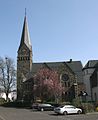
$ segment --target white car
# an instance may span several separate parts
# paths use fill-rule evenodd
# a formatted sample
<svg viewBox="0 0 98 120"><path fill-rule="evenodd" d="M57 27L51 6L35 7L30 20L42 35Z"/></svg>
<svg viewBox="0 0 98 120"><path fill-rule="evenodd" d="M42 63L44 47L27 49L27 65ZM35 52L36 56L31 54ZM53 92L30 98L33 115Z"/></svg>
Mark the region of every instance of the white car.
<svg viewBox="0 0 98 120"><path fill-rule="evenodd" d="M70 105L63 105L54 109L54 112L58 114L65 114L63 115L72 114L81 114L82 113L82 109L78 108L74 107L76 106Z"/></svg>

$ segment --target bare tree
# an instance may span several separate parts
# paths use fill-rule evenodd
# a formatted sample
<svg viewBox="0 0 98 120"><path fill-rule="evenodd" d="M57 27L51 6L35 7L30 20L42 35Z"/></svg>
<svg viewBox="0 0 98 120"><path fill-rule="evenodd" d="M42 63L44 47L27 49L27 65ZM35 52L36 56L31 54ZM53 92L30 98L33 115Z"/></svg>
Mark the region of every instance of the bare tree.
<svg viewBox="0 0 98 120"><path fill-rule="evenodd" d="M6 99L8 100L8 95L11 91L13 87L14 88L16 84L16 73L14 61L10 58L9 57L5 57L4 60L1 56L0 58L0 84L3 90L6 95Z"/></svg>

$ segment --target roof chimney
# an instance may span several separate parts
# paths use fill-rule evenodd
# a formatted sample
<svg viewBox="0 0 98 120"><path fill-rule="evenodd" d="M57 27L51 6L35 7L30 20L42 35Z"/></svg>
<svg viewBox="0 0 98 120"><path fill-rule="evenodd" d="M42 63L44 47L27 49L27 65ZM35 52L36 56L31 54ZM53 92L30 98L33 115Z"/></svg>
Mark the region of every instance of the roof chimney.
<svg viewBox="0 0 98 120"><path fill-rule="evenodd" d="M72 61L72 59L70 59L70 64Z"/></svg>

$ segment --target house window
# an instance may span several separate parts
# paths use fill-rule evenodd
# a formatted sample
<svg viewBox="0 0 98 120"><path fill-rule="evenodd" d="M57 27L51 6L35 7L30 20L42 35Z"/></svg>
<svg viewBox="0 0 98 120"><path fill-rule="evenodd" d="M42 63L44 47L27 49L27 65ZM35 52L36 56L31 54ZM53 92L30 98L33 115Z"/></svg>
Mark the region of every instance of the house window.
<svg viewBox="0 0 98 120"><path fill-rule="evenodd" d="M69 93L65 92L65 96L66 95Z"/></svg>
<svg viewBox="0 0 98 120"><path fill-rule="evenodd" d="M67 87L67 83L65 82L64 81L65 87Z"/></svg>

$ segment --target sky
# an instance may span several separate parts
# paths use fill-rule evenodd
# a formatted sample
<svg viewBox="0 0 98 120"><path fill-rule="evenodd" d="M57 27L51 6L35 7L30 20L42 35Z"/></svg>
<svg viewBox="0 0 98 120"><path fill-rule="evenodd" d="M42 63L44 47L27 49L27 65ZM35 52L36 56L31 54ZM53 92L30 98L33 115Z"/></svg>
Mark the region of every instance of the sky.
<svg viewBox="0 0 98 120"><path fill-rule="evenodd" d="M8 56L12 58L16 61L17 61L17 51L20 43L25 13L25 9L26 7L26 11L28 24L30 36L31 41L33 50L33 62L55 62L68 61L71 59L74 61L81 61L84 66L86 64L88 60L98 60L98 0L0 0L0 56L3 57Z"/></svg>

